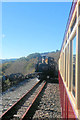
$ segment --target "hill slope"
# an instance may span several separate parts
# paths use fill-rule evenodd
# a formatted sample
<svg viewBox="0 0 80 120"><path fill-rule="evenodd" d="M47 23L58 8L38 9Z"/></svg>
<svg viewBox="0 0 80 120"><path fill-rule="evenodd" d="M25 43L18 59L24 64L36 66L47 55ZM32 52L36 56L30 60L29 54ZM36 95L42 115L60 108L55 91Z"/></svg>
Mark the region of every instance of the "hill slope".
<svg viewBox="0 0 80 120"><path fill-rule="evenodd" d="M58 58L59 58L60 51L55 51L57 52L51 52L43 53L39 54L41 53L35 53L28 55L30 56L19 58L21 59L18 59L13 62L14 61L9 61L5 63L2 64L2 74L7 75L9 75L13 73L22 73L24 75L35 72L35 64L37 63L38 57L44 55L50 57L55 57L53 58L57 61L55 62L58 62Z"/></svg>
<svg viewBox="0 0 80 120"><path fill-rule="evenodd" d="M12 61L8 62L2 64L2 70L3 74L8 75L12 74L13 73L22 73L24 75L31 73L33 73L35 70L35 65L37 62L38 56L40 56L40 54L39 53L36 53L32 54L28 55L30 56L19 58L21 59L18 59L13 62Z"/></svg>

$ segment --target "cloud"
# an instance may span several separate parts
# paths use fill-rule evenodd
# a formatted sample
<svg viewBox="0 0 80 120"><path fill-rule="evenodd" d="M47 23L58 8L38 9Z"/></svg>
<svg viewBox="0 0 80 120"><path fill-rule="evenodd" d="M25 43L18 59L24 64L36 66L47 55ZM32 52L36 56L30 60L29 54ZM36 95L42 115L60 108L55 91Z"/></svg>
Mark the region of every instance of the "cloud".
<svg viewBox="0 0 80 120"><path fill-rule="evenodd" d="M5 34L2 34L2 38L5 38Z"/></svg>

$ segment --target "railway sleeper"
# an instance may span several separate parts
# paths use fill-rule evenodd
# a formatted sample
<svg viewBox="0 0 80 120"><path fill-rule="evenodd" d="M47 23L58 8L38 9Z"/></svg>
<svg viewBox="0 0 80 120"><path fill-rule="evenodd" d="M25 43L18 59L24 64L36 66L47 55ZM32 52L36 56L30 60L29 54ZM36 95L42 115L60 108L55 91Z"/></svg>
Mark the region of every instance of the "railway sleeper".
<svg viewBox="0 0 80 120"><path fill-rule="evenodd" d="M31 106L27 113L24 117L25 118L19 119L22 120L32 120L33 116L34 115L36 110L37 110L39 103L40 105L41 96L43 95L44 91L47 86L47 83L44 88L42 90L38 96L35 100L33 104Z"/></svg>

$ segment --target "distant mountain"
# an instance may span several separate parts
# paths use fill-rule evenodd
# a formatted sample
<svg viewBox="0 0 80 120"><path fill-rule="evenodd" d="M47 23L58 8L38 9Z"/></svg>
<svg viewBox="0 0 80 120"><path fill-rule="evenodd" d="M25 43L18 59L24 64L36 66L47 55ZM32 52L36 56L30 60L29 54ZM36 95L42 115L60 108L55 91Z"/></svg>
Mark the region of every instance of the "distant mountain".
<svg viewBox="0 0 80 120"><path fill-rule="evenodd" d="M12 59L0 59L0 63L4 63L12 61L13 62L18 59L16 58Z"/></svg>
<svg viewBox="0 0 80 120"><path fill-rule="evenodd" d="M10 59L2 60L2 74L9 75L13 73L22 73L24 75L35 72L35 66L38 60L38 56L39 57L43 55L50 57L55 57L53 58L57 61L55 62L58 62L60 51L56 51L55 53L54 51L52 52L38 53L34 53L29 55L26 57L22 57L18 59Z"/></svg>

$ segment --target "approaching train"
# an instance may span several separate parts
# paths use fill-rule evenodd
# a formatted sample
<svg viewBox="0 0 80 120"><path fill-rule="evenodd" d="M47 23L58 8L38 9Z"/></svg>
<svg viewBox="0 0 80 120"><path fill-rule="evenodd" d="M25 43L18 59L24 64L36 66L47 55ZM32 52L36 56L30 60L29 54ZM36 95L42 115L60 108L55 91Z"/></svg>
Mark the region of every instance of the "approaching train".
<svg viewBox="0 0 80 120"><path fill-rule="evenodd" d="M41 80L45 80L43 79L47 80L50 79L48 80L53 79L54 76L57 76L57 64L54 60L54 58L50 57L43 56L38 58L38 63L36 65L36 71L34 71L38 73L38 78Z"/></svg>
<svg viewBox="0 0 80 120"><path fill-rule="evenodd" d="M73 120L80 119L80 0L75 0L77 1L73 1L72 4L68 20L66 28L62 45L61 50L59 61L59 73L58 71L59 80L60 96L61 104L62 118L70 119L73 118Z"/></svg>

